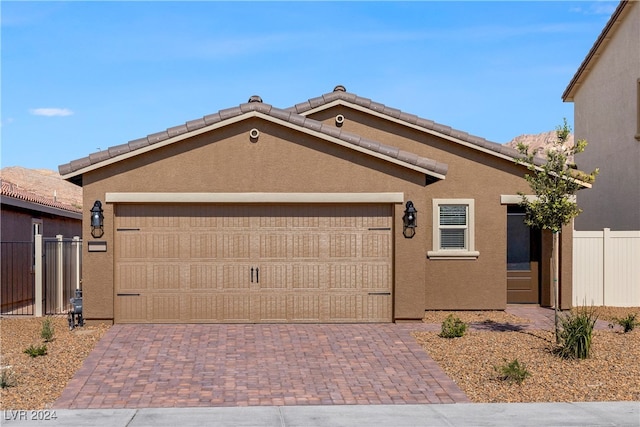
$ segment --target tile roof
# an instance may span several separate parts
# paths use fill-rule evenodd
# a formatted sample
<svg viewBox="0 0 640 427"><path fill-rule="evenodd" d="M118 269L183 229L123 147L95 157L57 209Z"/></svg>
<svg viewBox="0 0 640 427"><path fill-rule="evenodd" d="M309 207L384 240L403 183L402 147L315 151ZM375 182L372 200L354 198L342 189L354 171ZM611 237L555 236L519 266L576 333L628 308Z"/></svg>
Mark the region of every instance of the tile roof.
<svg viewBox="0 0 640 427"><path fill-rule="evenodd" d="M55 208L75 213L81 213L82 210L74 206L59 202L52 198L43 196L26 190L21 188L17 185L2 178L0 195L7 197L48 207Z"/></svg>
<svg viewBox="0 0 640 427"><path fill-rule="evenodd" d="M423 129L428 132L433 133L455 142L461 143L513 159L522 157L516 149L499 143L489 141L484 138L472 135L466 132L454 129L448 126L404 112L398 109L389 107L382 104L346 91L345 87L339 85L331 92L287 108L291 112L304 115L333 103L337 101L370 110L380 115ZM534 162L539 165L545 163L544 159L535 157Z"/></svg>
<svg viewBox="0 0 640 427"><path fill-rule="evenodd" d="M486 152L507 159L514 159L521 156L516 149L425 119L348 92L344 87L339 85L331 92L285 109L277 108L263 102L259 96L254 95L247 102L235 107L224 109L197 119L121 144L59 166L59 173L69 180L76 180L86 171L94 169L118 160L118 158L165 141L171 143L170 139L182 136L188 137L190 133L218 124L223 125L225 121L240 118L244 115L259 113L271 118L287 122L294 126L320 133L327 137L336 138L348 145L356 146L402 163L415 166L440 178L445 176L448 168L446 164L411 153L360 136L337 127L319 122L305 116L316 109L326 107L335 102L339 102L368 110L379 116L415 127L453 142ZM535 163L539 165L545 163L543 158L534 158Z"/></svg>

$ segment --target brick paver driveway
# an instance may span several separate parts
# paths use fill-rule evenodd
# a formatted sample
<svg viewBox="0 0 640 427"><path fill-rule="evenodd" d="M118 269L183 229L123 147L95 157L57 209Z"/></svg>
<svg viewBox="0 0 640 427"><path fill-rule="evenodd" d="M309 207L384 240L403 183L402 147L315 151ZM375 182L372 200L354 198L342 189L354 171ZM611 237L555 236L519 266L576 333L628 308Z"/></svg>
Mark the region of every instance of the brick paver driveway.
<svg viewBox="0 0 640 427"><path fill-rule="evenodd" d="M408 404L469 402L466 396L416 342L410 335L412 331L426 328L424 324L357 324L353 325L114 325L98 344L55 403L55 408L133 408L211 406L362 404Z"/></svg>

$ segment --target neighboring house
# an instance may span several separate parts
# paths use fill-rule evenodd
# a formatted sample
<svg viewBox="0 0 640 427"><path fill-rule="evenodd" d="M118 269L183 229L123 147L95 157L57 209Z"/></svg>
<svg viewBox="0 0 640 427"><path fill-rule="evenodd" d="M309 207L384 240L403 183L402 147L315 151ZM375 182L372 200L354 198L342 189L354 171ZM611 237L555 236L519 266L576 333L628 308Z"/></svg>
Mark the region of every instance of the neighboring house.
<svg viewBox="0 0 640 427"><path fill-rule="evenodd" d="M34 245L35 235L39 234L45 237L54 237L59 234L67 237L80 236L82 232L82 214L80 209L23 189L14 184L3 179L1 183L0 202L0 228L1 248L0 297L2 312L9 311L32 304L34 296Z"/></svg>
<svg viewBox="0 0 640 427"><path fill-rule="evenodd" d="M564 102L574 102L574 127L576 139L584 139L589 143L585 152L576 156L576 162L582 170L601 169L592 189L579 193L577 201L584 212L575 220L575 230L640 230L640 6L637 1L621 1L569 84L562 96Z"/></svg>
<svg viewBox="0 0 640 427"><path fill-rule="evenodd" d="M584 153L576 155L576 163L583 171L599 168L600 172L591 189L578 194L577 201L584 212L575 219L574 248L574 303L628 307L640 305L640 189L640 4L636 1L621 1L575 74L562 96L564 102L574 102L574 122L575 138L587 140L588 145Z"/></svg>
<svg viewBox="0 0 640 427"><path fill-rule="evenodd" d="M80 236L82 232L82 211L78 208L26 190L13 183L3 179L1 183L0 203L1 221L0 235L2 242L33 242L33 234L40 234L44 237L54 237L59 234L67 237Z"/></svg>
<svg viewBox="0 0 640 427"><path fill-rule="evenodd" d="M384 322L422 319L425 309L504 309L507 303L523 302L551 306L552 296L549 275L551 235L524 227L517 192L529 193L525 167L514 164L515 150L352 94L339 85L334 91L287 109L278 109L253 96L248 102L59 166L62 177L83 187L84 207L100 200L104 213L102 237L91 236L89 209L85 209L84 240L88 247L83 260L84 313L89 321L113 321L117 323L194 322ZM562 273L561 306L568 308L571 302L572 229L562 233ZM404 228L403 221L409 200L417 211L417 229Z"/></svg>

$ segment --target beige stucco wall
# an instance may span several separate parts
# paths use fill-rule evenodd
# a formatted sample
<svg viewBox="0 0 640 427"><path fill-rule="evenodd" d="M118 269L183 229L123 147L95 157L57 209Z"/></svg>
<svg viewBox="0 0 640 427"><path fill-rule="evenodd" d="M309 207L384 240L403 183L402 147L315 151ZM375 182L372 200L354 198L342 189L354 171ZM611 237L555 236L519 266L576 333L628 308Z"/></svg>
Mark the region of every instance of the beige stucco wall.
<svg viewBox="0 0 640 427"><path fill-rule="evenodd" d="M355 151L259 118L253 118L147 153L83 174L84 206L92 206L94 200L104 201L106 192L178 192L353 193L402 192L406 200L412 200L419 213L417 235L412 240L402 237L402 217L405 205L396 204L394 215L394 319L421 319L425 309L504 309L506 304L506 206L500 203L500 195L529 191L522 177L524 169L508 161L467 148L455 148L435 137L394 124L380 123L359 112L342 109L347 121L344 125L367 137L449 164L449 171L445 180L426 185L424 174ZM426 255L432 248L432 198L471 198L475 199L476 247L481 256L474 260L429 260ZM114 204L104 202L105 234L100 240L107 241L107 253L87 253L83 262L85 313L88 320L113 319L114 277ZM90 241L89 215L86 211L84 225L84 241ZM248 133L253 127L261 131L257 142L252 142ZM333 110L326 120L336 117Z"/></svg>
<svg viewBox="0 0 640 427"><path fill-rule="evenodd" d="M640 73L640 5L630 1L625 7L626 16L619 27L610 35L610 40L597 59L592 59L584 81L578 88L574 97L575 123L575 139L586 139L589 144L585 152L576 157L578 168L589 172L597 167L601 169L592 189L578 193L578 202L584 211L575 221L576 230L600 230L606 227L615 230L640 230L640 142L634 137L638 131L638 97Z"/></svg>
<svg viewBox="0 0 640 427"><path fill-rule="evenodd" d="M506 232L507 206L500 203L500 195L515 195L520 191L529 195L530 189L523 177L527 171L513 162L429 135L422 131L410 129L402 125L373 118L369 115L343 106L337 107L314 114L313 118L328 123L334 122L337 113L346 117L342 129L448 164L449 168L446 179L424 187L423 191L426 195L416 207L419 212L419 231L415 239L421 239L421 265L413 267L424 271L424 300L426 309L504 309L506 305L507 290L506 267ZM429 259L426 254L433 246L432 202L433 198L469 198L475 200L475 249L481 253L477 260L453 260ZM561 283L563 287L561 308L570 308L571 282L571 227L565 227L562 238L565 243ZM544 240L542 250L542 281L541 304L548 306L553 304L550 269L551 239L549 234Z"/></svg>

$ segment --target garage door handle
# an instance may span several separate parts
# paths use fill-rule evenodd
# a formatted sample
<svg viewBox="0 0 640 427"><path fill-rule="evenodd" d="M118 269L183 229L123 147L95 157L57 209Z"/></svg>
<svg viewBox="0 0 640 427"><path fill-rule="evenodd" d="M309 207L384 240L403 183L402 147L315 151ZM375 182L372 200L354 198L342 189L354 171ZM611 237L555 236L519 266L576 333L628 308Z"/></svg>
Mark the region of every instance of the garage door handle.
<svg viewBox="0 0 640 427"><path fill-rule="evenodd" d="M250 270L251 271L251 275L250 278L251 276L250 282L253 283L253 279L254 269L252 266Z"/></svg>
<svg viewBox="0 0 640 427"><path fill-rule="evenodd" d="M117 293L117 296L140 296L140 294L138 293Z"/></svg>
<svg viewBox="0 0 640 427"><path fill-rule="evenodd" d="M259 283L259 268L256 268L256 283Z"/></svg>
<svg viewBox="0 0 640 427"><path fill-rule="evenodd" d="M369 292L368 295L391 295L391 292Z"/></svg>

